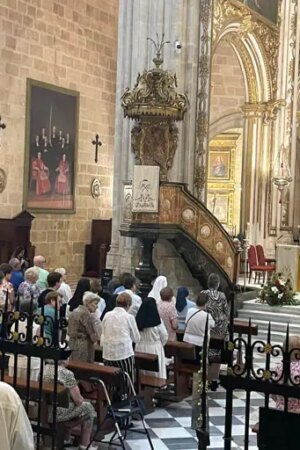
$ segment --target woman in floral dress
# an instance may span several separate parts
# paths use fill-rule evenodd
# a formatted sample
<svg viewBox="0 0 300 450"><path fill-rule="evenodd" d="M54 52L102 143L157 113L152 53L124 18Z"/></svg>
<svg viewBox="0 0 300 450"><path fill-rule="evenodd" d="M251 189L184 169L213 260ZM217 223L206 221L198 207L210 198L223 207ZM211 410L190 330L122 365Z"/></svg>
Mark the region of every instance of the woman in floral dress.
<svg viewBox="0 0 300 450"><path fill-rule="evenodd" d="M85 362L94 362L94 344L100 339L101 331L101 322L95 315L100 299L98 295L88 291L83 295L83 305L79 305L75 310L71 312L69 318L68 333L70 338L69 345L73 351L70 359Z"/></svg>
<svg viewBox="0 0 300 450"><path fill-rule="evenodd" d="M80 393L77 382L73 373L73 372L67 369L65 361L59 361L57 381L68 389L69 393L69 404L67 408L58 406L56 412L56 422L63 422L82 417L86 417L82 424L80 443L79 449L85 449L89 444L91 440L91 436L94 418L96 415L94 408L90 402L84 400ZM52 361L48 361L45 367L43 378L44 382L52 383L54 382L55 374L55 366ZM49 411L49 423L53 422L53 410L50 406ZM99 447L90 446L90 450L95 450Z"/></svg>

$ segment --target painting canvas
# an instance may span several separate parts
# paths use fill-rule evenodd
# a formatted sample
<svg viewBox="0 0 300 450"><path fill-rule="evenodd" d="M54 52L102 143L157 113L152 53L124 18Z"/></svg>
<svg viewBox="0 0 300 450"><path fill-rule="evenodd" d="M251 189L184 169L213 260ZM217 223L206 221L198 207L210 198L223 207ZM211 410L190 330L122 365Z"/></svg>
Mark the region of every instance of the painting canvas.
<svg viewBox="0 0 300 450"><path fill-rule="evenodd" d="M228 224L229 201L229 197L228 193L224 194L216 193L208 193L207 196L207 206L208 208L220 222L224 224Z"/></svg>
<svg viewBox="0 0 300 450"><path fill-rule="evenodd" d="M276 24L278 20L278 16L279 0L239 0L251 9L264 17L275 24Z"/></svg>
<svg viewBox="0 0 300 450"><path fill-rule="evenodd" d="M230 151L216 151L212 150L209 152L208 173L208 178L215 180L229 180L230 176Z"/></svg>
<svg viewBox="0 0 300 450"><path fill-rule="evenodd" d="M134 166L133 189L133 197L132 212L158 212L159 192L159 166L149 166L137 165Z"/></svg>
<svg viewBox="0 0 300 450"><path fill-rule="evenodd" d="M49 212L75 212L75 201L74 197L78 123L79 99L79 93L66 89L28 79L27 86L26 137L25 162L25 172L24 207L31 210Z"/></svg>

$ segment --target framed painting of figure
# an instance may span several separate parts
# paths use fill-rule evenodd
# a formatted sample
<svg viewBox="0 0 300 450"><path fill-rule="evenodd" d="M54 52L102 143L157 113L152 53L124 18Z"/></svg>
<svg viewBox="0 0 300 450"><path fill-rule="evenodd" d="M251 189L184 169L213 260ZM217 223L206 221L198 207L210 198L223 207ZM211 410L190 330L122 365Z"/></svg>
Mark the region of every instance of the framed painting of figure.
<svg viewBox="0 0 300 450"><path fill-rule="evenodd" d="M230 205L230 197L229 193L223 193L209 192L207 195L207 206L208 208L222 224L230 225L231 220L229 215Z"/></svg>
<svg viewBox="0 0 300 450"><path fill-rule="evenodd" d="M252 10L259 14L271 22L275 25L278 21L279 11L279 4L280 4L279 0L239 0L247 6Z"/></svg>
<svg viewBox="0 0 300 450"><path fill-rule="evenodd" d="M54 213L75 211L75 183L79 106L79 92L28 79L27 84L26 127L24 177L24 208L35 211L40 211Z"/></svg>
<svg viewBox="0 0 300 450"><path fill-rule="evenodd" d="M213 180L230 180L230 151L225 151L211 150L209 151L208 172L208 179Z"/></svg>

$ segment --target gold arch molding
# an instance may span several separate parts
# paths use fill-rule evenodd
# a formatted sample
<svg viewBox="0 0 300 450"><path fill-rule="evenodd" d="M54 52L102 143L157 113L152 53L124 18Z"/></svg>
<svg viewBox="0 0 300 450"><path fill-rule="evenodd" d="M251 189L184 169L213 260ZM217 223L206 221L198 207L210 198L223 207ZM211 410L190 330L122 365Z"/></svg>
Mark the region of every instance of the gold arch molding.
<svg viewBox="0 0 300 450"><path fill-rule="evenodd" d="M213 38L213 53L221 40L225 40L231 45L237 56L241 64L247 87L247 102L252 103L258 103L267 102L275 98L277 87L278 65L279 39L279 21L277 25L272 25L259 16L251 13L248 7L235 0L217 0L215 4L214 15Z"/></svg>

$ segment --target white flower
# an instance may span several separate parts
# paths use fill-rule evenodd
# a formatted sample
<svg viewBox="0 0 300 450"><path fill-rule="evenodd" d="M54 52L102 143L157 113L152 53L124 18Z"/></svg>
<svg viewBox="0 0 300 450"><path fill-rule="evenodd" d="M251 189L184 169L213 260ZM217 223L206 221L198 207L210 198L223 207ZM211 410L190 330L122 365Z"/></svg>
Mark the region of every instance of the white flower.
<svg viewBox="0 0 300 450"><path fill-rule="evenodd" d="M272 292L275 294L277 294L279 292L278 288L274 286L274 287L271 288Z"/></svg>
<svg viewBox="0 0 300 450"><path fill-rule="evenodd" d="M280 293L278 296L279 299L282 299L283 295L283 293Z"/></svg>

